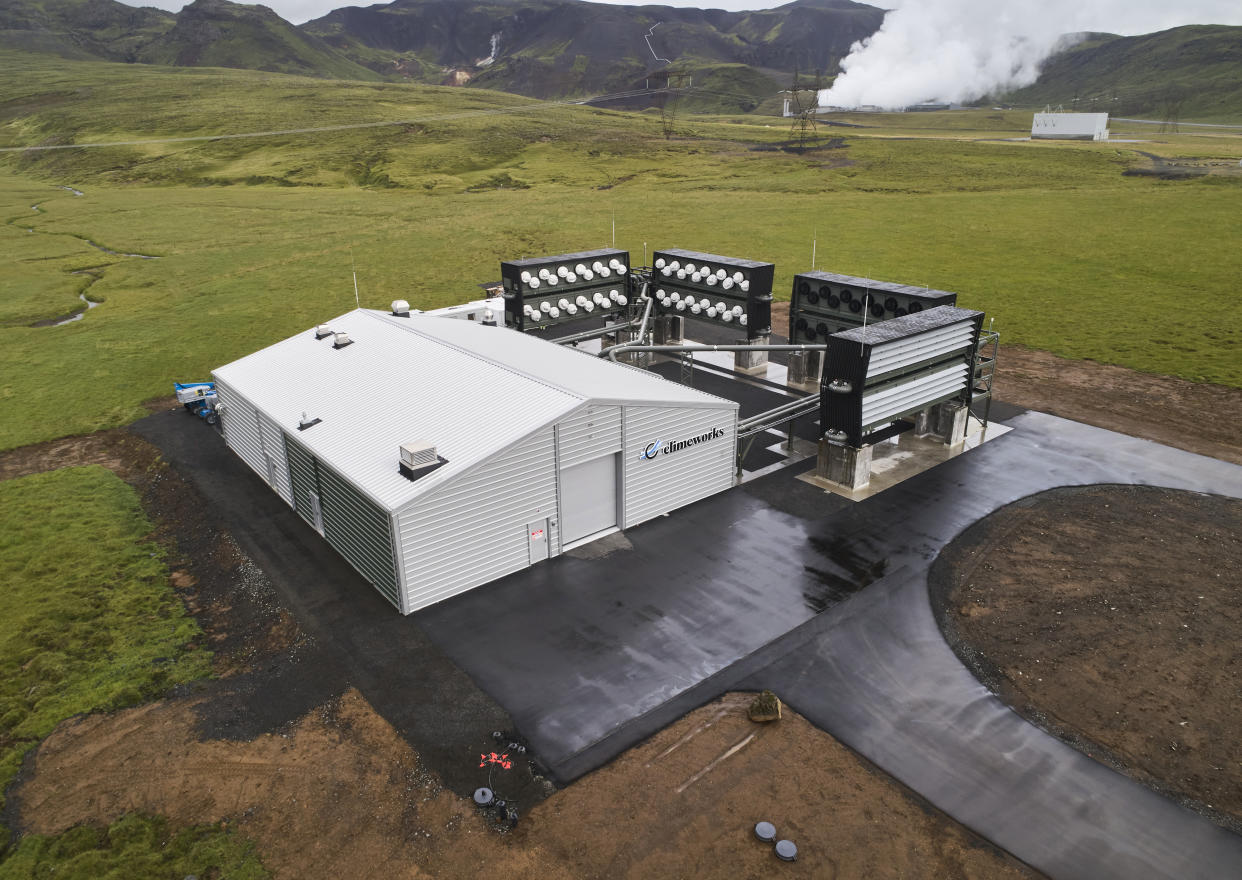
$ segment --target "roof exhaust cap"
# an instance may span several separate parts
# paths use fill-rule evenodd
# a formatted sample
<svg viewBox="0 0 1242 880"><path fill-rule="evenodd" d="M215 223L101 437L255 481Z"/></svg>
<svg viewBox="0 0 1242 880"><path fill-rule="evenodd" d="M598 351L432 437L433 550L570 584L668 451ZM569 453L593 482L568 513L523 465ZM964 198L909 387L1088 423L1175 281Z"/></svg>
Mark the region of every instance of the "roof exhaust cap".
<svg viewBox="0 0 1242 880"><path fill-rule="evenodd" d="M400 455L399 471L405 478L413 480L425 475L446 462L437 455L436 445L422 439L401 444L399 449Z"/></svg>
<svg viewBox="0 0 1242 880"><path fill-rule="evenodd" d="M329 336L335 335L335 333L328 325L324 324L325 325L318 325L315 329L315 338L319 340Z"/></svg>
<svg viewBox="0 0 1242 880"><path fill-rule="evenodd" d="M320 418L312 418L304 410L298 425L298 430L303 431L318 424L322 421Z"/></svg>
<svg viewBox="0 0 1242 880"><path fill-rule="evenodd" d="M393 301L391 305L392 315L399 317L409 317L411 309L408 301L399 299Z"/></svg>
<svg viewBox="0 0 1242 880"><path fill-rule="evenodd" d="M353 340L344 332L337 332L334 339L333 346L334 349L340 349L353 343Z"/></svg>

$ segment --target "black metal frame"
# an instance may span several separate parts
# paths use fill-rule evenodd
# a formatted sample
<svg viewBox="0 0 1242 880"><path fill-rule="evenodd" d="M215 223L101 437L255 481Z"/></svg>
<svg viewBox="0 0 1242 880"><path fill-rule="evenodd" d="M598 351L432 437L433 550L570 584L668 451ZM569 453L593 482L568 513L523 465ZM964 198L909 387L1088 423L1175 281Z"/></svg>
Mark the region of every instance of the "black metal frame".
<svg viewBox="0 0 1242 880"><path fill-rule="evenodd" d="M681 249L667 249L653 252L649 295L656 299L657 314L675 314L691 320L707 322L717 326L729 326L718 319L663 307L656 295L657 289L688 293L724 302L730 306L744 306L747 322L746 329L747 339L752 340L771 334L771 311L774 264ZM749 284L749 291L743 292L737 289L725 290L720 286L662 275L660 260L682 262L689 261L699 265L706 263L722 268L743 273Z"/></svg>
<svg viewBox="0 0 1242 880"><path fill-rule="evenodd" d="M904 417L936 404L956 399L969 406L971 399L983 313L945 306L929 310L834 334L828 338L820 398L820 427L829 438L857 447L884 439L909 428L910 424L900 425ZM950 394L922 400L915 405L888 418L899 430L884 428L866 433L862 418L864 395L886 385L909 381L921 373L934 372L955 361L963 361L968 369L963 387ZM899 340L908 339L955 324L971 323L972 332L968 342L955 349L867 380L871 356L876 347Z"/></svg>
<svg viewBox="0 0 1242 880"><path fill-rule="evenodd" d="M606 295L610 289L623 288L627 299L633 296L632 275L628 251L610 248L589 251L501 262L501 269L506 325L522 332L585 320L589 320L625 311L627 306L614 305L587 314L563 315L555 319L545 316L542 320L534 321L525 316L524 306L568 298L572 302L579 294L591 298L597 291ZM612 276L603 283L597 278L588 281L579 279L573 283L561 283L553 288L529 289L521 280L521 273L526 270L536 275L539 269L599 260L606 262L615 257L627 268L624 276Z"/></svg>
<svg viewBox="0 0 1242 880"><path fill-rule="evenodd" d="M958 295L954 293L819 271L795 275L790 303L789 338L791 342L824 342L829 335L864 325L863 310L867 309L866 325L870 325L945 305L954 306Z"/></svg>

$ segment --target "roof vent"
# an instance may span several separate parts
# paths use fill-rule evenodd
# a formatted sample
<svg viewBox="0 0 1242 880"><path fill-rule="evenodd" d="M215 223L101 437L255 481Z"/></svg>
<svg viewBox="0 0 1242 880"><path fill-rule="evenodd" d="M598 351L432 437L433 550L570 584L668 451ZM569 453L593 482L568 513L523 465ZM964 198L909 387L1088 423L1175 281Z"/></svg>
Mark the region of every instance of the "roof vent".
<svg viewBox="0 0 1242 880"><path fill-rule="evenodd" d="M418 479L447 462L438 455L434 444L426 441L419 440L405 443L400 446L400 464L399 468L402 475L411 480Z"/></svg>
<svg viewBox="0 0 1242 880"><path fill-rule="evenodd" d="M307 412L303 412L298 425L298 430L303 431L317 424L321 423L321 418L310 418Z"/></svg>
<svg viewBox="0 0 1242 880"><path fill-rule="evenodd" d="M391 305L392 315L399 317L410 317L410 307L408 301L399 299L393 301Z"/></svg>
<svg viewBox="0 0 1242 880"><path fill-rule="evenodd" d="M334 331L326 324L324 325L320 325L315 328L315 338L318 340L325 338L325 337L334 335Z"/></svg>
<svg viewBox="0 0 1242 880"><path fill-rule="evenodd" d="M353 343L353 340L344 332L337 332L334 339L333 346L334 349L340 349Z"/></svg>

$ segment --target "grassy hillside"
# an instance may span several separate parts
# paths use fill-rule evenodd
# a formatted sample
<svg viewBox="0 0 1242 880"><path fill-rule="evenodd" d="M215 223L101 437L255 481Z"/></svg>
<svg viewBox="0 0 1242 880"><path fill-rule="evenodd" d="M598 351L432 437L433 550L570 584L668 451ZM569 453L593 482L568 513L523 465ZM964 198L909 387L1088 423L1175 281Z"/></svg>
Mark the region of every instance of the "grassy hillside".
<svg viewBox="0 0 1242 880"><path fill-rule="evenodd" d="M6 0L0 7L0 47L42 52L68 58L101 58L118 61L136 61L142 48L173 25L173 14L152 8L138 8L109 0Z"/></svg>
<svg viewBox="0 0 1242 880"><path fill-rule="evenodd" d="M496 279L500 259L605 246L615 217L618 244L639 256L656 247L678 246L775 261L778 297L786 298L793 274L809 268L812 236L818 236L818 268L958 291L965 306L985 309L1008 341L1147 370L1242 386L1242 305L1233 294L1242 252L1221 245L1242 235L1238 180L1222 175L1178 182L1121 175L1143 159L1122 144L1020 144L997 139L1029 132L1029 114L899 114L864 129L833 129L835 148L795 156L772 147L790 136L784 120L679 115L667 139L659 115L540 103L484 91L311 80L238 71L173 70L34 59L0 52L0 80L23 83L20 100L0 106L0 146L132 141L385 121L387 126L224 140L150 142L112 148L0 153L0 257L9 267L0 319L0 448L125 422L142 415L141 401L169 393L172 380L203 377L211 368L352 308L351 252L364 305L382 307L397 297L428 308L477 297L477 283ZM1150 152L1242 158L1242 141L1182 135L1135 147ZM30 325L75 309L83 286L102 304L76 323L54 327Z"/></svg>
<svg viewBox="0 0 1242 880"><path fill-rule="evenodd" d="M173 27L143 48L138 59L146 63L184 66L227 67L345 79L370 80L380 78L376 73L341 55L317 37L299 30L265 6L237 4L223 0L195 0L178 13Z"/></svg>
<svg viewBox="0 0 1242 880"><path fill-rule="evenodd" d="M389 77L398 68L414 80L439 81L449 67L471 78L472 85L539 97L583 96L627 89L664 67L710 69L723 65L746 65L755 77L768 78L763 70L835 70L854 42L876 31L884 15L879 8L846 0L797 0L776 9L748 12L656 6L629 6L561 0L407 0L384 5L340 8L301 27L348 55Z"/></svg>
<svg viewBox="0 0 1242 880"><path fill-rule="evenodd" d="M213 66L293 73L319 77L365 80L381 79L374 71L342 55L315 36L298 29L265 6L235 3L224 0L195 0L175 15L152 8L138 8L110 0L8 0L0 6L0 47L77 59L94 59L185 66Z"/></svg>
<svg viewBox="0 0 1242 880"><path fill-rule="evenodd" d="M1242 27L1214 26L1185 26L1149 35L1111 38L1100 35L1048 60L1036 84L1008 95L1007 100L1027 104L1059 104L1069 109L1125 116L1150 116L1160 119L1179 114L1182 119L1242 122Z"/></svg>

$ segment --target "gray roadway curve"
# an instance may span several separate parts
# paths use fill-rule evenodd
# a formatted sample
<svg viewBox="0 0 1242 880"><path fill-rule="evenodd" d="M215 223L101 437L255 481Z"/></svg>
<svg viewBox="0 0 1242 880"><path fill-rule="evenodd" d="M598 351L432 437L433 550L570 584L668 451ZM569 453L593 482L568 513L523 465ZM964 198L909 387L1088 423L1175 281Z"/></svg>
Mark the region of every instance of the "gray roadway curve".
<svg viewBox="0 0 1242 880"><path fill-rule="evenodd" d="M928 598L926 570L874 585L807 624L779 658L741 682L744 687L776 689L799 712L957 819L1022 860L1057 879L1220 878L1242 876L1242 839L1095 761L1025 721L980 684L958 660L939 631ZM1016 433L1044 457L1054 484L1139 483L1242 497L1242 468L1037 413L1027 413L1011 421ZM986 479L974 487L986 492Z"/></svg>

